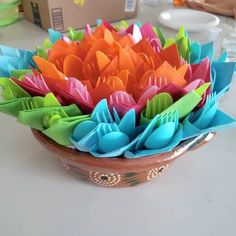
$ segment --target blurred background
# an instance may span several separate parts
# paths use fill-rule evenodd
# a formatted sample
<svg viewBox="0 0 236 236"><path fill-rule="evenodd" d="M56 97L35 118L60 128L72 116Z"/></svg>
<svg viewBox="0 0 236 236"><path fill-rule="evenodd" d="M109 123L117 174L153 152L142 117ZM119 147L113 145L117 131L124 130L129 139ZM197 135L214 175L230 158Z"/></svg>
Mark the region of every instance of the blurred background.
<svg viewBox="0 0 236 236"><path fill-rule="evenodd" d="M96 25L98 19L105 19L111 22L127 19L132 22L139 21L150 21L154 24L162 24L167 34L172 34L171 28L176 29L173 27L176 22L176 17L181 22L185 24L189 21L190 29L187 28L191 34L191 37L203 43L210 41L214 41L218 46L216 45L218 52L227 51L229 56L229 60L234 61L236 49L236 25L233 19L235 11L236 1L232 0L220 1L222 0L132 0L53 0L55 1L41 0L0 0L0 32L2 31L10 25L22 20L26 20L46 30L49 28L64 32L70 27L77 29L84 28L88 22L91 26ZM178 17L174 11L164 16L161 22L159 15L165 10L176 9L183 10L187 8L192 8L197 10L209 12L216 15L221 14L220 27L216 24L206 28L206 24L209 19L199 16L193 17L187 21L183 14ZM203 28L197 32L191 29L197 25ZM4 43L4 36L0 37L0 42ZM203 27L205 23L205 28Z"/></svg>

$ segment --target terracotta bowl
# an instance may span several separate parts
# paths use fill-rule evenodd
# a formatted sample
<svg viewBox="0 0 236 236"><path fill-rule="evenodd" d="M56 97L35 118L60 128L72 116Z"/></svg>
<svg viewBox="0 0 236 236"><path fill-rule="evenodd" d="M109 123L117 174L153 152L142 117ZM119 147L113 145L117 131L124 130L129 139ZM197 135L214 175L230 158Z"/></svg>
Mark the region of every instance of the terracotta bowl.
<svg viewBox="0 0 236 236"><path fill-rule="evenodd" d="M35 130L32 130L33 134L38 141L47 149L58 155L58 159L65 169L85 180L100 186L107 187L123 187L134 186L153 179L161 175L170 165L174 161L185 153L200 147L208 142L213 138L215 134L211 133L199 136L195 138L182 143L174 150L170 152L159 155L154 155L136 159L114 158L96 158L89 154L80 152L70 148L59 145L39 131Z"/></svg>

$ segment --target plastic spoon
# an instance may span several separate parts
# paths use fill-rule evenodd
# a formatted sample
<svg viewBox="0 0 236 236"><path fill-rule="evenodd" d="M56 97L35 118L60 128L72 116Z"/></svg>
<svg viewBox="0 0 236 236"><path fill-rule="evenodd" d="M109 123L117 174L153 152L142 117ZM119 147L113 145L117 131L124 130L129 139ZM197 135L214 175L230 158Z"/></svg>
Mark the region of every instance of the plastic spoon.
<svg viewBox="0 0 236 236"><path fill-rule="evenodd" d="M129 142L129 138L125 133L119 132L112 132L103 136L99 141L98 146L101 153L106 153L111 152L118 149L124 147L122 146L126 146Z"/></svg>
<svg viewBox="0 0 236 236"><path fill-rule="evenodd" d="M94 129L97 125L97 123L93 121L89 120L84 122L83 122L76 126L76 127L73 132L72 137L74 140L78 142L79 141L83 138Z"/></svg>
<svg viewBox="0 0 236 236"><path fill-rule="evenodd" d="M178 124L178 114L177 112L173 112L169 114L167 114L164 116L160 116L158 122L160 125L147 139L145 143L145 146L150 149L159 149L164 147L169 143L173 136L177 128Z"/></svg>
<svg viewBox="0 0 236 236"><path fill-rule="evenodd" d="M149 149L159 149L164 147L169 143L173 136L175 132L175 123L173 122L168 122L166 123L155 130L148 138L145 143L145 147Z"/></svg>
<svg viewBox="0 0 236 236"><path fill-rule="evenodd" d="M210 108L206 113L195 122L194 123L195 126L200 129L204 129L208 127L208 126L211 122L217 111L218 105L219 104L216 104Z"/></svg>

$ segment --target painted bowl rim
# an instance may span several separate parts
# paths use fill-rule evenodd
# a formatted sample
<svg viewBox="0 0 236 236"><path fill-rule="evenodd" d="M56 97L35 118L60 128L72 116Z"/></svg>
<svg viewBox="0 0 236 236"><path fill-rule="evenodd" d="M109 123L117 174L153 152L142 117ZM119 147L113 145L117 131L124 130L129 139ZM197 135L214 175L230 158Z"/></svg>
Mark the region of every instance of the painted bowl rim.
<svg viewBox="0 0 236 236"><path fill-rule="evenodd" d="M88 153L83 153L69 147L62 146L51 139L45 135L39 130L31 129L34 136L45 148L57 154L65 160L70 161L74 166L77 162L78 165L93 169L99 169L120 170L120 171L129 169L130 171L140 169L145 169L149 166L151 166L162 163L170 162L184 154L185 152L196 149L209 142L215 135L215 133L210 133L199 136L186 141L182 143L172 151L162 154L148 156L140 158L133 159L117 158L97 158Z"/></svg>

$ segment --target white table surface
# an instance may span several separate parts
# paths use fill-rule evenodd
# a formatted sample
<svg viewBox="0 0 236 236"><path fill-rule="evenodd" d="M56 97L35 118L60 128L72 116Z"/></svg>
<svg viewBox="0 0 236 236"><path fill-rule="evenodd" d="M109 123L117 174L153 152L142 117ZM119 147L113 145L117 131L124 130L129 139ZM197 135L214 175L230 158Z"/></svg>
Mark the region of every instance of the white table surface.
<svg viewBox="0 0 236 236"><path fill-rule="evenodd" d="M155 236L159 235L166 236L209 236L236 235L235 221L236 215L236 186L235 182L236 174L235 168L236 164L236 130L228 130L218 134L214 140L202 148L185 156L174 163L163 176L156 180L136 187L123 189L108 189L87 184L70 175L57 163L56 156L50 153L34 140L29 129L17 123L13 118L0 114L0 236L95 236L119 236L123 235L148 236ZM0 29L0 43L21 48L33 49L35 45L41 45L43 40L48 35L45 31L23 20L16 24ZM163 9L171 8L167 4L154 7L140 5L138 19L143 22L148 21L156 25L158 13ZM223 98L222 107L236 117L235 103L236 99L236 83L230 94ZM223 30L216 44L221 45L220 38L234 27L234 20L222 17L219 27ZM208 32L191 36L203 42L213 36ZM173 31L163 28L168 35L173 35Z"/></svg>

